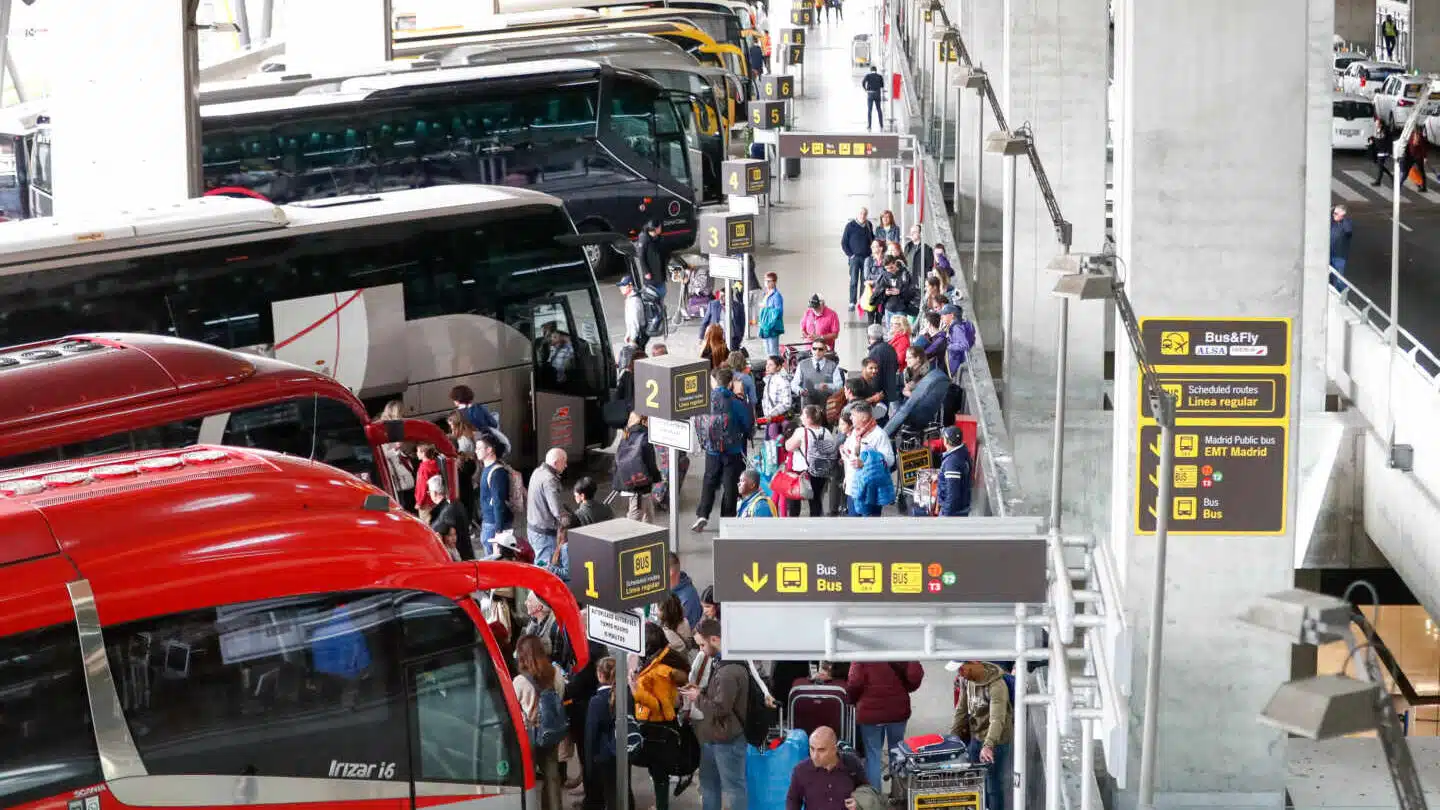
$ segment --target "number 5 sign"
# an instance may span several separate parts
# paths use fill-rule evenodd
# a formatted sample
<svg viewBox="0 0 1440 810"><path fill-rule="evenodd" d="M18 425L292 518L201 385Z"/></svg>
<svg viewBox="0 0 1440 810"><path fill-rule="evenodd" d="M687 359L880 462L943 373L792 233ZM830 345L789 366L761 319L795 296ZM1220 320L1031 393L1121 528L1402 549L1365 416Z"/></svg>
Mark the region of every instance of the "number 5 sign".
<svg viewBox="0 0 1440 810"><path fill-rule="evenodd" d="M708 412L710 401L710 364L706 361L695 361L671 355L636 360L635 367L635 412L648 417L671 420L683 420Z"/></svg>

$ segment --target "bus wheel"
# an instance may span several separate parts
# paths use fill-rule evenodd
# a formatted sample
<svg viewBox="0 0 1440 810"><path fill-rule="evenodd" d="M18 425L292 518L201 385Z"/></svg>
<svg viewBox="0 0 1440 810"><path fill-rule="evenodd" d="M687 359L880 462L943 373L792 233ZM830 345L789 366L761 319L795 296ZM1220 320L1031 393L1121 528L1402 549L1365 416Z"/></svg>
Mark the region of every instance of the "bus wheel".
<svg viewBox="0 0 1440 810"><path fill-rule="evenodd" d="M583 250L598 280L606 280L612 277L618 277L625 268L622 257L614 250L602 245L585 245ZM604 232L609 230L604 223L593 221L588 221L578 226L578 232L583 233L595 233Z"/></svg>

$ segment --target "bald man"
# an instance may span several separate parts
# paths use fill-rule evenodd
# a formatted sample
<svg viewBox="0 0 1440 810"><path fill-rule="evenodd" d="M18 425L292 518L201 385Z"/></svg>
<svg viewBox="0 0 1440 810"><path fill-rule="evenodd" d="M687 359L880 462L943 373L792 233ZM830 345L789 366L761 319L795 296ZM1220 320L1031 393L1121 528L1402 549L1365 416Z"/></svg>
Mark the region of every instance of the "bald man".
<svg viewBox="0 0 1440 810"><path fill-rule="evenodd" d="M561 501L560 479L569 463L566 451L560 448L552 448L546 453L545 462L533 472L529 482L527 497L527 525L528 539L534 551L536 564L545 567L552 560L556 546L559 518L565 511Z"/></svg>
<svg viewBox="0 0 1440 810"><path fill-rule="evenodd" d="M786 802L786 810L857 810L857 805L852 796L856 788L868 784L863 765L855 755L838 751L836 732L831 727L821 726L811 733L809 742L810 757L796 766L792 774Z"/></svg>

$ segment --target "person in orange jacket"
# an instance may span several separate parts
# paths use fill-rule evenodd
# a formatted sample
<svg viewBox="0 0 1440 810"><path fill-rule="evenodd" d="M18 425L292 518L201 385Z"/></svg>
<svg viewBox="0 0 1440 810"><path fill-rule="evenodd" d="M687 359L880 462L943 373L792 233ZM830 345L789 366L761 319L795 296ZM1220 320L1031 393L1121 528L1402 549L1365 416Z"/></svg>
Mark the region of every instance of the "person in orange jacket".
<svg viewBox="0 0 1440 810"><path fill-rule="evenodd" d="M689 683L689 663L685 657L671 648L662 627L648 622L645 626L645 664L630 679L636 720L672 724L676 722L679 703L679 687ZM655 810L668 810L670 793L669 776L659 765L649 768L656 798Z"/></svg>
<svg viewBox="0 0 1440 810"><path fill-rule="evenodd" d="M772 42L770 33L767 31L761 31L761 41L764 59L765 68L768 73L770 69L772 50Z"/></svg>

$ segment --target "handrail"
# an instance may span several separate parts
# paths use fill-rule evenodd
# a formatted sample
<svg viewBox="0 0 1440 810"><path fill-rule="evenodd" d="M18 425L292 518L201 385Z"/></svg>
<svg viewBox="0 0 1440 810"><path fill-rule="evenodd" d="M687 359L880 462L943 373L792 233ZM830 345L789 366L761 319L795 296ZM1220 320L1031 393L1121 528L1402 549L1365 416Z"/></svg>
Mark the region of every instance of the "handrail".
<svg viewBox="0 0 1440 810"><path fill-rule="evenodd" d="M1440 705L1440 694L1424 695L1418 694L1391 651L1380 636L1378 631L1363 613L1357 609L1352 611L1352 622L1359 625L1365 638L1370 645L1406 701L1411 706Z"/></svg>
<svg viewBox="0 0 1440 810"><path fill-rule="evenodd" d="M1355 314L1381 338L1385 339L1391 326L1388 311L1379 307L1332 267L1329 271L1329 293ZM1411 333L1402 327L1397 327L1397 346L1410 365L1422 374L1436 390L1440 392L1440 358L1425 346ZM1408 350L1403 348L1407 340L1410 346Z"/></svg>

